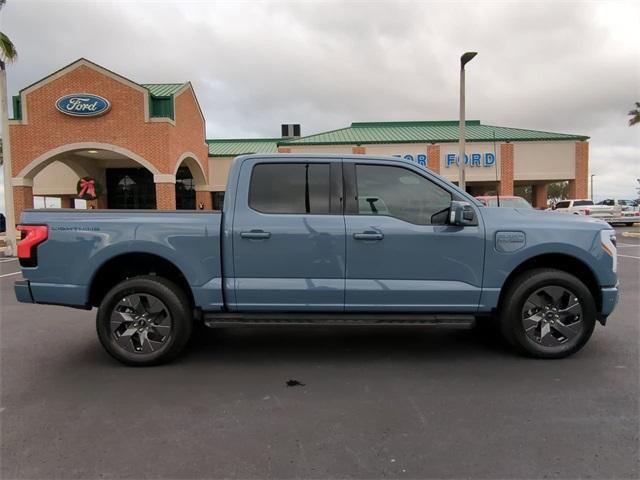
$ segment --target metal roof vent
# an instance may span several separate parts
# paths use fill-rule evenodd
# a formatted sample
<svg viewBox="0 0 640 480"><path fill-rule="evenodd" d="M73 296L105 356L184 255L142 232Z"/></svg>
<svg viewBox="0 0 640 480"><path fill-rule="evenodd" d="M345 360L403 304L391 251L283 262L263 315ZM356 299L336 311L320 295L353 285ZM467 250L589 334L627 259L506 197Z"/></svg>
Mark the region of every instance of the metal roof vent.
<svg viewBox="0 0 640 480"><path fill-rule="evenodd" d="M301 124L282 124L281 126L282 138L299 138L301 135Z"/></svg>

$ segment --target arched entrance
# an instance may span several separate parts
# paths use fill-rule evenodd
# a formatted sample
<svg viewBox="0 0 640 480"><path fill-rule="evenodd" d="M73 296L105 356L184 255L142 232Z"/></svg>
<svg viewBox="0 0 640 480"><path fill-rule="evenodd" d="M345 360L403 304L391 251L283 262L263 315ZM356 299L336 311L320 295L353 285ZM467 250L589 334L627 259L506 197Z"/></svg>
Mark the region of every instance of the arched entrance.
<svg viewBox="0 0 640 480"><path fill-rule="evenodd" d="M180 158L176 164L175 176L176 180L175 187L176 205L176 209L180 210L187 209L211 209L210 198L210 192L204 190L206 183L206 178L201 166L193 153L185 153Z"/></svg>
<svg viewBox="0 0 640 480"><path fill-rule="evenodd" d="M73 207L77 192L77 184L80 178L89 177L94 180L95 191L98 195L97 199L87 201L87 208L156 209L156 192L154 177L160 173L153 165L135 153L114 145L98 143L80 143L59 147L40 156L23 168L14 179L14 184L21 185L23 189L30 187L32 196L57 197L61 199L61 207ZM26 203L25 207L33 206Z"/></svg>

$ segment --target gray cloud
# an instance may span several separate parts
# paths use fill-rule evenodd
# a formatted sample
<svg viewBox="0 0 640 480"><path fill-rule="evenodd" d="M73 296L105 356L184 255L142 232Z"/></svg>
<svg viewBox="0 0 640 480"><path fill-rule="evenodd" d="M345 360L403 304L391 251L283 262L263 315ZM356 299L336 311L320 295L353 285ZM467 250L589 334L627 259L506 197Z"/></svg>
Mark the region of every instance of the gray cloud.
<svg viewBox="0 0 640 480"><path fill-rule="evenodd" d="M2 28L17 44L21 59L9 69L9 89L13 93L82 55L137 82L168 82L192 80L207 121L208 137L277 136L280 122L301 122L305 134L346 126L353 121L442 119L456 119L458 106L458 57L465 50L479 50L467 73L467 116L491 124L591 135L591 170L596 174L596 195L635 196L635 178L640 178L640 127L628 128L626 113L640 97L640 49L637 37L640 9L634 2L359 2L125 2L48 2L10 0L3 11Z"/></svg>

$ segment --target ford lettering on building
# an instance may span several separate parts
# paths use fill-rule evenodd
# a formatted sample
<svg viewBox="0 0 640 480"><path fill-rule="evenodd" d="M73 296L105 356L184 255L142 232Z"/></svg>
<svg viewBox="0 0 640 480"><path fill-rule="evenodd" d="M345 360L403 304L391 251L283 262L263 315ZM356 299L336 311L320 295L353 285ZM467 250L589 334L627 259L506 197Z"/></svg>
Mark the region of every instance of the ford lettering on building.
<svg viewBox="0 0 640 480"><path fill-rule="evenodd" d="M85 117L89 117L101 115L107 112L110 108L110 102L106 99L97 95L80 93L82 94L74 94L63 96L56 101L56 108L61 112L68 115Z"/></svg>

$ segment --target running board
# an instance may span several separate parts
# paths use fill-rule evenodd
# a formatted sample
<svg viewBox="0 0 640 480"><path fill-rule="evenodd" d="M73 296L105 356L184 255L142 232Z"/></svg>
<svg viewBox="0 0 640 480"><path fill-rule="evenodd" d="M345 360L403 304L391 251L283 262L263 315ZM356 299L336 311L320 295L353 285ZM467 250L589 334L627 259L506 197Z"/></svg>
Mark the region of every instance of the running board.
<svg viewBox="0 0 640 480"><path fill-rule="evenodd" d="M345 313L337 313L333 314L321 313L223 313L204 313L203 319L206 326L213 328L231 326L288 326L307 325L330 326L433 326L460 327L471 327L475 322L475 317L471 315L400 314L360 313L349 314Z"/></svg>

